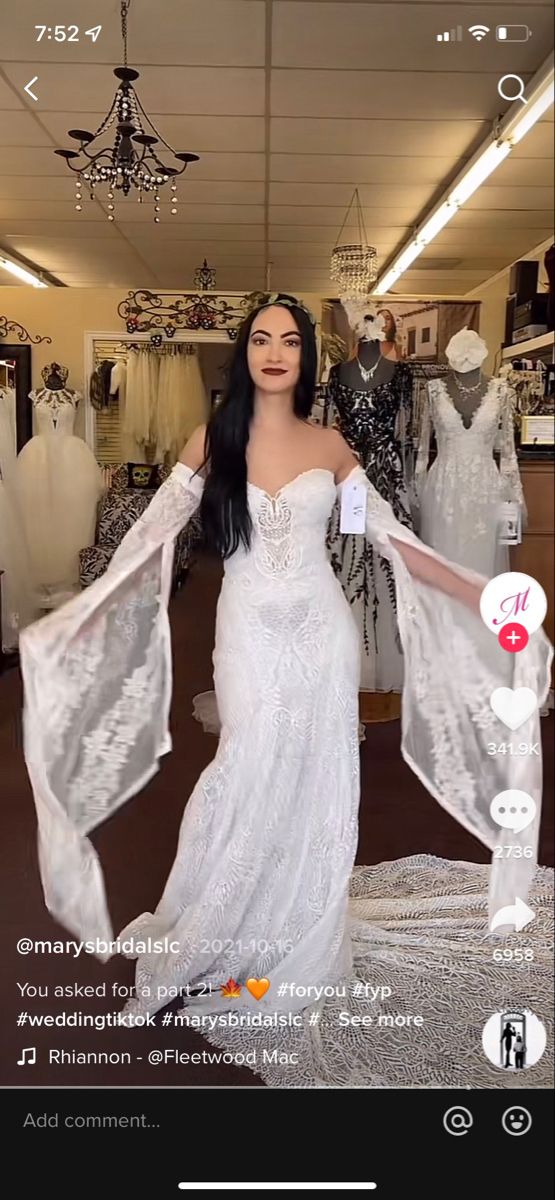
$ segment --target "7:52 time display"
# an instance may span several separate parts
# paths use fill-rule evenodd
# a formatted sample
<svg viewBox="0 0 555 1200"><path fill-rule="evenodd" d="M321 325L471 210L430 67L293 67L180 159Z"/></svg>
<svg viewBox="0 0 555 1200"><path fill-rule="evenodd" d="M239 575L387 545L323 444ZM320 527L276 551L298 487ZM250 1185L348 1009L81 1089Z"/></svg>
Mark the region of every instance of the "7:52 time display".
<svg viewBox="0 0 555 1200"><path fill-rule="evenodd" d="M49 27L42 25L34 25L37 32L36 42L40 42L44 37L48 40L75 42L80 41L80 31L78 26L74 25L56 25L53 27ZM103 27L100 25L84 31L83 36L89 36L95 43Z"/></svg>

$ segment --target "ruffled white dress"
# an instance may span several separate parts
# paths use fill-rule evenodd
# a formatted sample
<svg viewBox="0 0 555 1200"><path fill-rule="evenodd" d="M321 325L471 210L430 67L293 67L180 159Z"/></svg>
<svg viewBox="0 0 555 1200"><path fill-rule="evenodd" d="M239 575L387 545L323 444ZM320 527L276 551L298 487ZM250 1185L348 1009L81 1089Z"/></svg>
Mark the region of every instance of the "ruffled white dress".
<svg viewBox="0 0 555 1200"><path fill-rule="evenodd" d="M39 610L57 608L79 591L79 550L94 544L98 500L103 492L102 474L93 454L83 439L73 434L77 406L81 398L79 393L64 388L58 391L43 389L29 394L33 404L35 434L24 446L17 458L14 473L14 488L28 551L35 602Z"/></svg>
<svg viewBox="0 0 555 1200"><path fill-rule="evenodd" d="M412 577L392 539L412 545L433 565L447 566L400 524L357 466L351 476L367 490L366 535L394 564L400 629L407 666L403 702L403 756L437 800L492 850L504 837L490 815L491 797L518 780L538 802L536 821L510 842L530 847L530 857L494 858L493 869L418 857L354 872L359 796L358 692L361 657L356 623L326 554L326 529L337 492L333 476L327 469L306 470L273 496L248 484L253 544L228 558L218 608L214 660L221 733L215 759L203 772L186 806L175 861L159 904L126 927L114 947L100 861L87 835L146 783L170 748L171 653L167 612L174 538L199 505L203 482L178 463L144 515L123 541L104 576L63 609L26 630L21 641L25 696L25 752L38 812L41 870L47 905L63 925L105 959L120 947L137 960L136 997L126 1010L128 1023L155 1013L183 989L200 988L200 996L188 999L183 1016L215 1044L240 1056L274 1086L506 1086L507 1080L480 1053L480 1030L496 1007L526 1003L547 1022L552 979L549 958L551 875L535 869L541 790L539 761L487 756L488 740L512 740L489 707L493 687L527 685L544 697L549 683L550 645L539 630L519 656L506 654L478 617L441 591ZM492 957L497 941L488 935L488 912L530 895L537 919L517 944L531 946L534 961L512 975ZM513 737L538 740L538 713ZM267 993L256 999L245 983L264 977ZM220 986L231 978L239 984L239 995L225 998ZM408 1017L405 1027L377 1020L399 1013ZM452 567L450 580L477 580L466 571ZM545 1063L533 1085L548 1087ZM358 1018L376 1017L372 1030ZM414 1015L423 1019L415 1037Z"/></svg>

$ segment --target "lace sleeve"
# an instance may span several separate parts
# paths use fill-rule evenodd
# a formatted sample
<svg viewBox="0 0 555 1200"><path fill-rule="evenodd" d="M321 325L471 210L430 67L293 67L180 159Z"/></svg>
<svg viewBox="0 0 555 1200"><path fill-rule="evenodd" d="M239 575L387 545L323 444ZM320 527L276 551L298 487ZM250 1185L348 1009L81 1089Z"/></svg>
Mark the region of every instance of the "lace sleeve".
<svg viewBox="0 0 555 1200"><path fill-rule="evenodd" d="M167 542L172 543L194 514L199 504L203 488L202 478L194 473L184 464L178 461L173 468L171 473L158 490L145 511L128 532L121 542L112 558L109 568L110 572L122 569L135 560L138 552L143 552L149 547L154 549Z"/></svg>
<svg viewBox="0 0 555 1200"><path fill-rule="evenodd" d="M46 903L54 917L78 939L111 942L112 930L99 858L87 835L141 789L157 771L160 757L171 749L169 718L172 684L171 642L167 607L172 577L173 541L199 505L204 483L188 467L178 463L147 509L124 538L106 573L78 597L24 631L19 642L24 686L24 752L37 810L40 871ZM93 950L102 959L111 957L110 946Z"/></svg>
<svg viewBox="0 0 555 1200"><path fill-rule="evenodd" d="M514 431L514 417L516 405L516 395L513 389L506 388L502 390L501 399L501 419L499 444L500 456L500 471L502 483L502 495L504 501L515 502L521 505L523 510L523 524L525 516L525 503L515 448Z"/></svg>
<svg viewBox="0 0 555 1200"><path fill-rule="evenodd" d="M515 895L525 899L535 869L542 793L541 760L536 756L518 757L518 742L541 743L538 712L549 691L552 649L542 629L531 635L526 650L514 655L504 651L478 615L477 604L485 579L442 558L396 520L390 506L380 497L359 467L349 475L367 489L366 535L392 563L395 577L398 623L405 661L402 713L402 754L429 791L460 823L491 849L507 840L490 815L490 803L497 793L514 787L529 793L537 803L534 822L519 834L510 833L510 842L528 848L531 858L502 856L493 858L490 889L490 914L515 901ZM538 711L513 735L493 713L490 702L493 691L500 687L524 687L532 688L538 698ZM488 743L510 742L514 749L506 754L489 754Z"/></svg>

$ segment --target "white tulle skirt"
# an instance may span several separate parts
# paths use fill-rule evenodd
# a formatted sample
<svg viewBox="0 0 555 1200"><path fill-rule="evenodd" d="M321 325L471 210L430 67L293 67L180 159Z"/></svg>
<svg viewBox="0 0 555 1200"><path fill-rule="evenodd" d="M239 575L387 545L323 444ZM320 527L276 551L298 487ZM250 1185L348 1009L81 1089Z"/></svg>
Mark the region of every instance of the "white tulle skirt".
<svg viewBox="0 0 555 1200"><path fill-rule="evenodd" d="M41 608L56 608L79 590L79 551L94 543L98 502L103 490L102 476L92 451L82 439L71 434L37 435L27 442L17 458L14 479L17 504L26 542L35 597Z"/></svg>

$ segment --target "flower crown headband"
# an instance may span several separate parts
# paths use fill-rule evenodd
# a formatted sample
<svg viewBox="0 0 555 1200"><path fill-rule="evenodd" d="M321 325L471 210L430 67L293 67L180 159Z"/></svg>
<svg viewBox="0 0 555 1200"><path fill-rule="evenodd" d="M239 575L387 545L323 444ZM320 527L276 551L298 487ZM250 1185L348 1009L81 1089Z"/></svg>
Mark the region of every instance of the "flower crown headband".
<svg viewBox="0 0 555 1200"><path fill-rule="evenodd" d="M302 301L295 298L289 298L277 292L273 293L254 293L247 298L248 304L247 316L255 309L260 309L276 305L292 308L298 307L304 311L313 327L316 327L317 323L316 319L313 314Z"/></svg>

